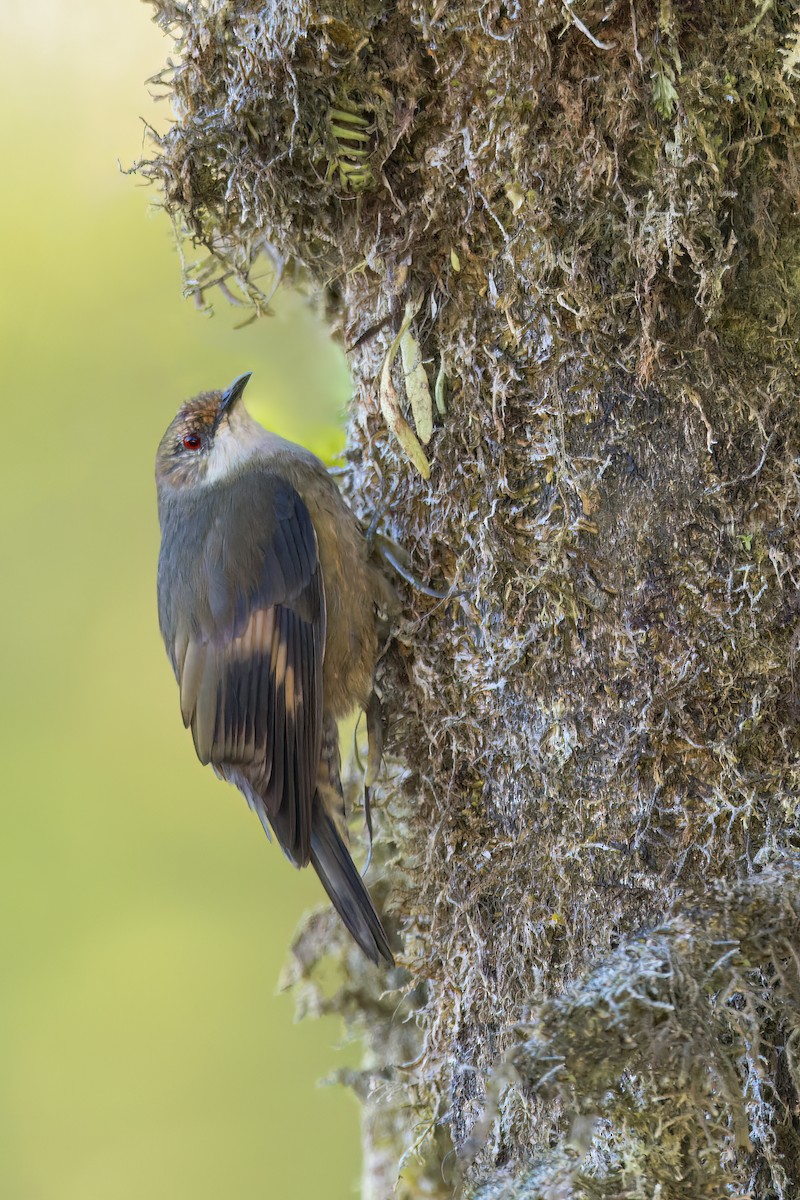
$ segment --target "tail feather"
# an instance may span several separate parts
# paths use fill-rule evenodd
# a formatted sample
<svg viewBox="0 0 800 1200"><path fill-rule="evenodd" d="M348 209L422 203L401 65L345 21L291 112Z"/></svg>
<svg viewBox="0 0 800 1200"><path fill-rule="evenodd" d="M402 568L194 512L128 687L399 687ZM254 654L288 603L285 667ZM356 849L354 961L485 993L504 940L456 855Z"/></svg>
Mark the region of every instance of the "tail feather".
<svg viewBox="0 0 800 1200"><path fill-rule="evenodd" d="M311 861L328 895L348 930L366 955L376 964L382 959L391 966L395 964L384 929L367 890L345 845L323 803L318 793L314 798L311 835Z"/></svg>

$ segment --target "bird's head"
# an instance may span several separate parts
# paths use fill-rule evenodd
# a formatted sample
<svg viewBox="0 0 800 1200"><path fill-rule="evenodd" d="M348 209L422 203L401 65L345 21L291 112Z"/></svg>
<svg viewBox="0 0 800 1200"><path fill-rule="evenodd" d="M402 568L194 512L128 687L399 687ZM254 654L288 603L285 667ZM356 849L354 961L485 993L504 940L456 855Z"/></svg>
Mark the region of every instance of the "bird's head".
<svg viewBox="0 0 800 1200"><path fill-rule="evenodd" d="M252 455L266 431L250 417L240 400L250 376L248 372L236 379L226 390L203 393L184 403L169 426L160 443L156 457L156 481L159 486L178 489L212 484L233 475Z"/></svg>

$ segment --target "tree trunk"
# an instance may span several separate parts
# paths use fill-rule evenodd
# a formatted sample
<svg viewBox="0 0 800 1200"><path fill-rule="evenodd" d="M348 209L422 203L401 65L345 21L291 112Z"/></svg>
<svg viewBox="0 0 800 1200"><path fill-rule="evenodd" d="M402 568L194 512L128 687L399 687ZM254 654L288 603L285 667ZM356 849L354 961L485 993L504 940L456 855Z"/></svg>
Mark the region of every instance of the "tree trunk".
<svg viewBox="0 0 800 1200"><path fill-rule="evenodd" d="M250 272L265 251L323 291L332 329L347 350L354 390L349 446L351 499L367 519L377 512L419 576L450 592L444 600L403 584L404 616L381 670L391 772L381 787L373 885L405 947L389 984L340 939L349 981L330 1002L367 1033L367 1063L354 1082L364 1099L365 1197L406 1197L465 1191L483 1198L792 1196L800 1174L800 1005L798 814L800 416L797 405L800 172L797 117L800 19L788 1L602 0L331 0L325 12L309 3L156 0L157 19L177 40L170 87L176 119L142 170L162 183L166 206L210 253L203 286L225 272L261 307ZM313 985L315 957L339 936L322 916L297 946L297 974Z"/></svg>

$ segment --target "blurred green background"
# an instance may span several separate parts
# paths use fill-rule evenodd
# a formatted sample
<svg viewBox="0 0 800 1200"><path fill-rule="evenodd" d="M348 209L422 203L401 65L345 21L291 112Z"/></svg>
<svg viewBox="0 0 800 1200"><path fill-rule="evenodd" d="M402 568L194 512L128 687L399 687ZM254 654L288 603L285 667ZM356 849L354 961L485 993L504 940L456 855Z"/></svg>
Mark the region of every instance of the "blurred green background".
<svg viewBox="0 0 800 1200"><path fill-rule="evenodd" d="M2 646L3 832L0 844L0 1198L6 1200L222 1200L277 1196L343 1198L353 1195L358 1175L357 1106L348 1092L316 1082L353 1057L333 1020L294 1025L292 999L275 993L279 972L300 915L322 897L311 873L297 874L266 840L242 798L199 766L179 717L176 689L158 636L154 590L158 535L152 474L155 448L180 399L252 370L248 404L266 423L328 455L336 449L348 385L342 364L300 300L279 298L276 317L236 331L242 315L219 299L212 319L181 298L179 263L167 217L151 211L156 194L117 170L143 153L143 117L164 128L170 113L150 100L143 80L162 65L171 48L138 0L0 0L2 27L2 319Z"/></svg>

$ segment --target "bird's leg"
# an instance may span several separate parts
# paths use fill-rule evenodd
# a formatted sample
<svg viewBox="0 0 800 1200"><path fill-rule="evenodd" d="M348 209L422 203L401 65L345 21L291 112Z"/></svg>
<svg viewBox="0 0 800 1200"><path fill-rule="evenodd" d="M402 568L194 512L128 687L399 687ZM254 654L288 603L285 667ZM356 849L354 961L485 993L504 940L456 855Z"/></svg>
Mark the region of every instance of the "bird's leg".
<svg viewBox="0 0 800 1200"><path fill-rule="evenodd" d="M363 796L365 822L368 834L368 855L362 874L366 873L371 861L373 845L373 830L371 804L371 789L378 777L382 763L383 751L383 716L378 692L373 688L365 709L368 747L366 768L364 769ZM356 744L356 754L358 758L358 750Z"/></svg>
<svg viewBox="0 0 800 1200"><path fill-rule="evenodd" d="M367 725L367 734L368 744L366 768L364 772L363 797L365 822L368 834L368 855L362 874L366 873L371 861L373 845L373 832L371 802L371 789L377 778L381 767L383 744L383 722L380 701L374 688L365 709Z"/></svg>
<svg viewBox="0 0 800 1200"><path fill-rule="evenodd" d="M383 747L383 722L380 701L375 691L373 689L366 710L368 748L367 763L364 782L367 789L375 783L381 767Z"/></svg>
<svg viewBox="0 0 800 1200"><path fill-rule="evenodd" d="M372 543L376 552L407 582L423 594L436 599L447 599L456 594L449 589L443 591L434 588L424 582L412 572L407 564L409 557L406 551L400 544L383 534L377 534L373 532Z"/></svg>

